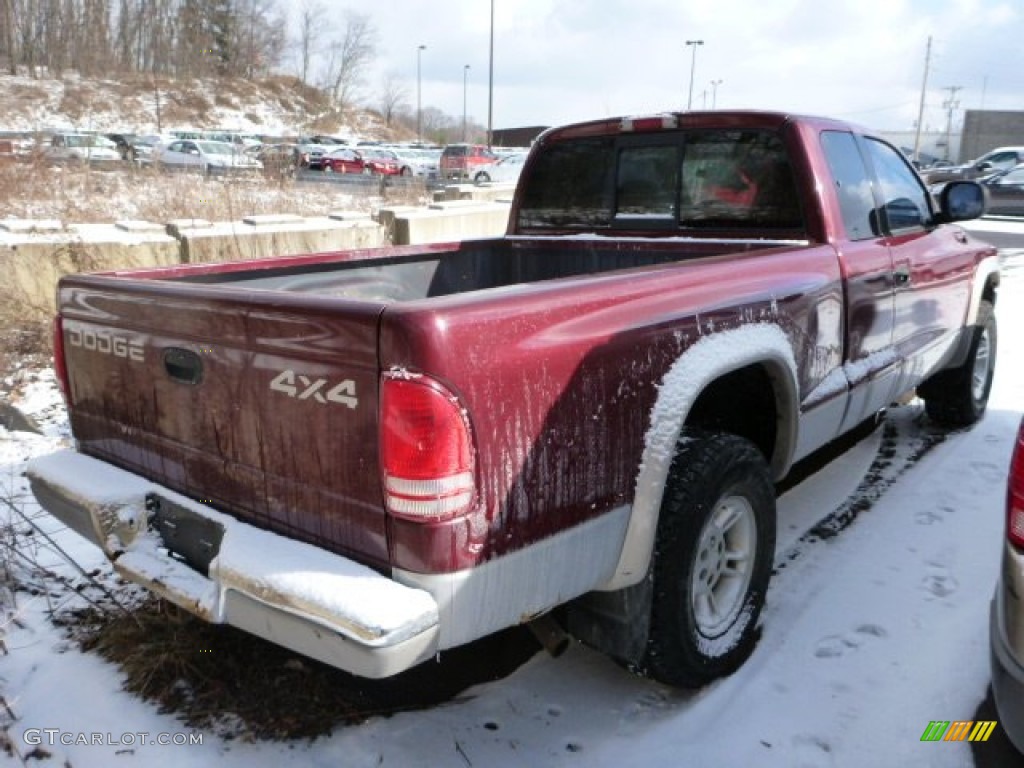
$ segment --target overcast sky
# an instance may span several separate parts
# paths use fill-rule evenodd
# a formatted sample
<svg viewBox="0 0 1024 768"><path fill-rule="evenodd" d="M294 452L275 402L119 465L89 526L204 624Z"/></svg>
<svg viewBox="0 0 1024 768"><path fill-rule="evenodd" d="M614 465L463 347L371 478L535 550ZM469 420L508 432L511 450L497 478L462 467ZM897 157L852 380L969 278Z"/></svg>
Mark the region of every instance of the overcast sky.
<svg viewBox="0 0 1024 768"><path fill-rule="evenodd" d="M494 128L557 124L599 117L686 108L694 52L693 109L713 106L712 81L718 81L716 107L778 109L838 117L886 130L911 130L916 121L929 35L933 38L924 123L926 129L945 130L949 86L959 86L956 123L965 108L1024 110L1024 0L568 0L494 0ZM410 107L415 108L418 45L427 46L422 53L422 103L458 117L462 114L464 65L469 64L467 97L469 117L486 126L488 113L488 61L491 0L349 0L344 4L331 1L333 17L343 8L368 15L379 32L378 69L368 82L367 102L386 69L407 82ZM703 45L686 47L686 40L703 40Z"/></svg>

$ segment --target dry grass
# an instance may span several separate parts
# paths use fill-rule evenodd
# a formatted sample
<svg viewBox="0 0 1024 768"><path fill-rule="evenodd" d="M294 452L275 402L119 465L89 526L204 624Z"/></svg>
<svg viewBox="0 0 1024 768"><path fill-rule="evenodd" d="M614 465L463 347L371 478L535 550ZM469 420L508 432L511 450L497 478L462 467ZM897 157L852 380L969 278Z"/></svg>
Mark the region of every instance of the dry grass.
<svg viewBox="0 0 1024 768"><path fill-rule="evenodd" d="M254 176L208 179L197 173L168 173L154 168L120 167L115 170L51 165L40 159L36 162L0 164L0 207L4 218L56 219L66 223L108 223L123 219L141 219L162 223L177 218L203 218L211 220L231 220L241 216L266 213L293 213L306 216L325 215L336 209L361 210L370 213L382 204L422 203L426 200L423 187L411 187L408 193L389 188L386 200L382 199L376 186L365 189L327 184L306 184L278 176Z"/></svg>
<svg viewBox="0 0 1024 768"><path fill-rule="evenodd" d="M150 597L129 613L92 607L63 614L58 620L82 649L94 652L119 666L125 689L157 705L161 713L172 713L190 727L212 730L223 738L247 740L315 739L341 726L358 724L371 717L427 707L453 698L468 686L506 676L539 650L536 642L525 628L514 629L449 653L441 660L429 662L391 679L378 681L357 678L230 627L208 624L166 602Z"/></svg>

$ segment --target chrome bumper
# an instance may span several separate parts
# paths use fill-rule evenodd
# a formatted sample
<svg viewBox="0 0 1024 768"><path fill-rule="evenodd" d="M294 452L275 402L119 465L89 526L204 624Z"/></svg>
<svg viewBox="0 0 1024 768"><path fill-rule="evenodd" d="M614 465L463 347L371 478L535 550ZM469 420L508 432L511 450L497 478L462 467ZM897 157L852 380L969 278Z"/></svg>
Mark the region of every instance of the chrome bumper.
<svg viewBox="0 0 1024 768"><path fill-rule="evenodd" d="M438 648L439 624L437 603L427 591L404 586L362 565L319 548L250 526L132 473L73 451L63 451L33 460L27 469L33 492L46 511L101 547L119 573L211 623L226 623L359 676L377 678L392 676L433 656ZM162 504L174 510L175 519L197 540L192 549L209 552L190 565L168 552L165 522L155 525L155 512Z"/></svg>

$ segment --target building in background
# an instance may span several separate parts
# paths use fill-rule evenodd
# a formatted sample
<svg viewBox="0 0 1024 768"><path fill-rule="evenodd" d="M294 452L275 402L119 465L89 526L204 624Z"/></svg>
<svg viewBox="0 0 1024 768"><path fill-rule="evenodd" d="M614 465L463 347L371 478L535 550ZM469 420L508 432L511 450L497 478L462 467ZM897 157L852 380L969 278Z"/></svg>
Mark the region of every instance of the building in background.
<svg viewBox="0 0 1024 768"><path fill-rule="evenodd" d="M966 110L960 146L960 158L963 163L974 159L997 147L1006 146L1024 146L1024 111Z"/></svg>

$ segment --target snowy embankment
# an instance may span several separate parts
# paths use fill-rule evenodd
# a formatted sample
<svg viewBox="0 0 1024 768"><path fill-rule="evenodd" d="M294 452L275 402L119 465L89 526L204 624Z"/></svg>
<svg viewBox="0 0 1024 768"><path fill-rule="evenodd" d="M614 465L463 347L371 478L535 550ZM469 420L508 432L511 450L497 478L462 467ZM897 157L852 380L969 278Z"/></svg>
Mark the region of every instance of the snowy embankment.
<svg viewBox="0 0 1024 768"><path fill-rule="evenodd" d="M1012 438L1024 407L1024 351L1015 337L1024 326L1024 251L1007 255L997 312L1000 328L999 363L988 415L976 428L944 438L929 427L918 402L891 411L887 426L781 497L777 567L763 618L763 637L751 660L734 675L697 692L678 692L633 676L599 654L577 645L558 660L539 654L506 679L472 689L448 704L343 728L316 742L238 744L205 732L202 745L153 745L159 735L188 733L177 721L120 690L117 668L72 648L46 618L49 599L18 594L17 624L8 621L0 673L4 698L16 719L7 730L22 756L38 746L49 754L39 765L127 766L379 766L697 766L963 766L973 764L967 744L919 742L930 720L972 720L988 686L988 605L997 572L1007 465ZM20 473L27 458L55 449L65 432L48 373L21 398L20 406L43 418L45 437L0 431L0 468L5 483L26 494ZM849 519L836 509L857 511L856 519L834 536L808 534L823 518ZM101 564L99 556L59 530L56 536L89 566Z"/></svg>

